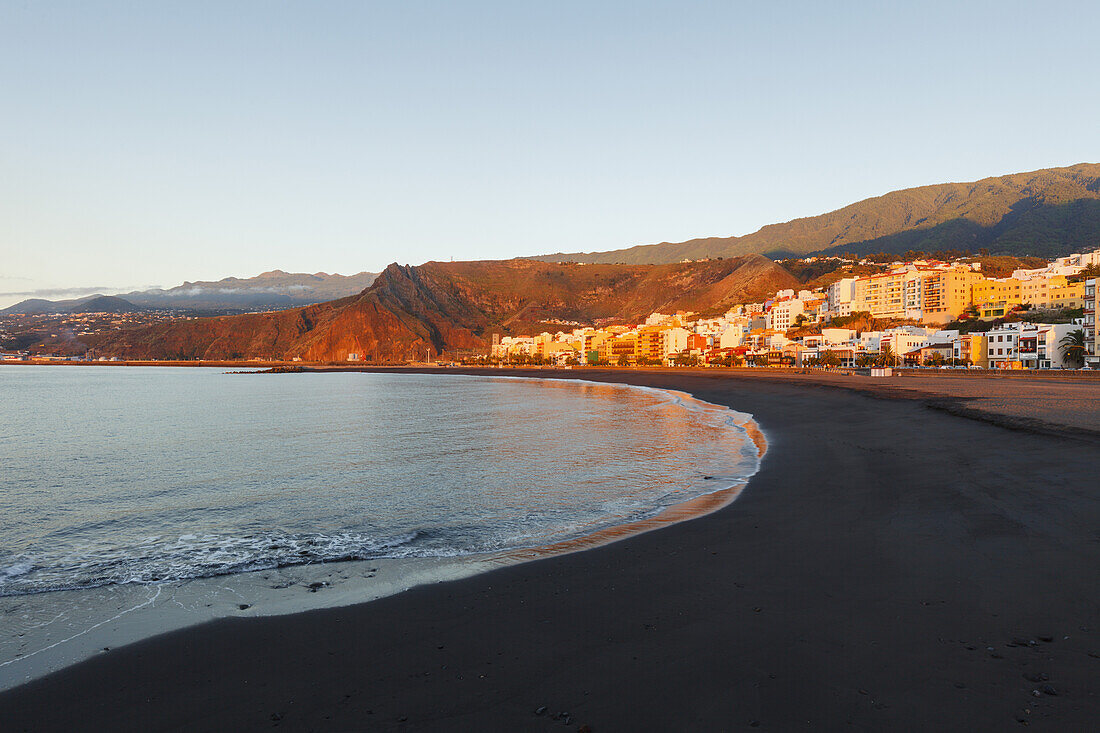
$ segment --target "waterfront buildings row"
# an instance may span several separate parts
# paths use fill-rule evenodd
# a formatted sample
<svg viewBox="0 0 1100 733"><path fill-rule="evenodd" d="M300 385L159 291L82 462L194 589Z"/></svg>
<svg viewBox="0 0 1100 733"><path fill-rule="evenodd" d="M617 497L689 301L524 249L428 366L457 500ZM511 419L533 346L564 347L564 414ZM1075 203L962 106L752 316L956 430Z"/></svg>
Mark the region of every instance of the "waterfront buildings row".
<svg viewBox="0 0 1100 733"><path fill-rule="evenodd" d="M504 337L493 347L492 356L501 360L546 362L560 364L605 364L625 366L701 364L742 364L806 366L820 364L843 367L865 367L874 364L897 365L951 365L1006 369L1059 369L1080 366L1062 346L1074 331L1081 330L1081 324L1006 323L986 332L970 332L909 325L878 331L858 331L845 328L822 328L820 333L791 338L779 330L748 328L744 316L729 314L718 320L726 322L724 328L715 329L679 314L668 318L680 321L665 328L660 325L630 329L579 329L570 333L544 334L534 337ZM1091 349L1087 358L1092 365L1097 350Z"/></svg>
<svg viewBox="0 0 1100 733"><path fill-rule="evenodd" d="M1100 265L1100 250L1053 261L1045 268L1015 271L1010 278L986 278L972 265L923 261L899 264L884 273L840 280L819 291L781 291L765 302L740 305L717 317L697 318L692 313L652 314L642 324L582 328L533 336L495 336L490 356L499 360L630 365L721 363L791 364L797 366L818 363L856 367L878 363L901 364L952 364L991 368L1065 368L1080 365L1080 354L1063 348L1076 332L1083 334L1085 364L1100 368L1100 335L1095 323L1098 309L1096 279L1075 278L1086 266ZM986 331L942 330L942 325L963 317L994 320L1020 308L1033 310L1080 309L1083 315L1069 323L1028 322L1022 317ZM869 312L874 318L920 321L874 332L830 327L831 321L858 312Z"/></svg>
<svg viewBox="0 0 1100 733"><path fill-rule="evenodd" d="M829 309L832 314L841 316L860 311L869 312L873 317L908 319L931 323L949 323L971 309L978 318L989 319L1002 317L1018 306L1027 306L1039 309L1083 308L1085 304L1085 286L1083 281L1070 278L1089 265L1100 265L1100 250L1091 253L1073 256L1085 261L1086 265L1065 265L1037 270L1017 270L1009 278L987 278L973 265L926 262L907 263L883 273L856 278L845 278L830 285L826 293Z"/></svg>

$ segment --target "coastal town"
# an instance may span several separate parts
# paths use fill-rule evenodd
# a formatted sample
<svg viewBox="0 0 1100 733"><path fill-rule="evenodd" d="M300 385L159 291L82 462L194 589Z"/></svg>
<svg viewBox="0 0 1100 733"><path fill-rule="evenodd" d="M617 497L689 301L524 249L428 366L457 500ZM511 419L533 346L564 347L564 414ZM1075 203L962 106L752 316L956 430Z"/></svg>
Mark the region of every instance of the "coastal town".
<svg viewBox="0 0 1100 733"><path fill-rule="evenodd" d="M801 280L805 287L781 289L762 301L722 305L722 312L652 312L639 323L544 321L541 333L503 333L491 328L483 334L487 348L431 354L429 349L412 365L577 366L648 367L812 367L858 369L908 367L1029 370L1100 369L1100 339L1096 325L1100 248L1047 261L1037 258L1009 258L1011 271L995 258L939 255L892 260L888 255L807 257L779 262L788 271L825 274ZM163 323L195 320L194 314L150 310L130 313L95 312L0 315L0 362L126 362L127 356L85 345L87 339ZM294 354L247 355L235 361L280 363L310 361ZM140 362L220 361L216 357L139 358ZM369 362L373 359L356 348L336 358L341 362Z"/></svg>
<svg viewBox="0 0 1100 733"><path fill-rule="evenodd" d="M852 368L922 366L994 369L1039 369L1100 368L1100 342L1095 320L1098 308L1097 275L1100 270L1100 248L1090 252L1057 258L1040 268L1014 270L1009 277L986 277L979 262L922 260L892 262L880 273L842 278L814 290L780 290L764 302L746 303L709 318L688 312L654 313L636 325L608 325L516 336L495 335L486 361L501 364L603 365L614 366L815 366Z"/></svg>
<svg viewBox="0 0 1100 733"><path fill-rule="evenodd" d="M0 733L310 732L753 733L883 731L1100 733L1100 102L1095 91L1100 2L372 2L9 2L0 3L0 78L3 89L0 267Z"/></svg>
<svg viewBox="0 0 1100 733"><path fill-rule="evenodd" d="M83 338L126 329L133 329L173 320L193 318L193 316L167 310L150 310L135 312L118 312L98 311L71 313L0 314L0 359L21 361L32 357L41 360L60 360L78 355L92 357L80 343Z"/></svg>

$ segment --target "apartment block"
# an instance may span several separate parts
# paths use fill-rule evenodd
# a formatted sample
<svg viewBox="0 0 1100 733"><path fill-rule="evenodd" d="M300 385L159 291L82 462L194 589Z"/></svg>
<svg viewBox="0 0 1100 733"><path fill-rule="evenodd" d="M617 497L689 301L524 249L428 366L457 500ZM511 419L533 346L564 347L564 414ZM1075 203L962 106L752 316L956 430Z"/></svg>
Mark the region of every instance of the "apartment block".
<svg viewBox="0 0 1100 733"><path fill-rule="evenodd" d="M959 267L948 270L918 271L920 277L906 282L906 309L907 317L931 323L947 323L956 319L969 307L972 301L972 289L975 284L984 280L983 276L969 268Z"/></svg>
<svg viewBox="0 0 1100 733"><path fill-rule="evenodd" d="M803 301L796 299L788 299L773 303L765 315L765 329L786 331L793 326L797 316L802 314L804 309Z"/></svg>
<svg viewBox="0 0 1100 733"><path fill-rule="evenodd" d="M1008 323L991 330L986 334L987 346L987 358L990 368L998 368L1005 369L1018 368L1022 366L1019 350L1019 340L1022 323Z"/></svg>
<svg viewBox="0 0 1100 733"><path fill-rule="evenodd" d="M1071 368L1076 366L1065 359L1061 342L1067 336L1079 327L1073 324L1041 324L1023 323L1018 333L1017 344L1018 357L1023 367L1032 369Z"/></svg>
<svg viewBox="0 0 1100 733"><path fill-rule="evenodd" d="M1003 316L1015 307L1023 303L1021 281L1015 278L985 279L975 282L972 287L972 301L978 309L980 317L984 319L998 318Z"/></svg>
<svg viewBox="0 0 1100 733"><path fill-rule="evenodd" d="M652 327L647 327L639 330L636 341L636 355L638 359L653 360L659 361L663 359L665 355L663 347L662 338L663 329Z"/></svg>
<svg viewBox="0 0 1100 733"><path fill-rule="evenodd" d="M925 263L908 265L904 268L885 273L858 278L853 285L852 311L867 311L878 318L905 318L944 324L960 316L972 302L972 286L984 279L982 275L964 266L951 266Z"/></svg>
<svg viewBox="0 0 1100 733"><path fill-rule="evenodd" d="M905 318L905 300L906 282L918 277L914 271L897 271L858 278L855 283L852 311L867 311L877 318Z"/></svg>
<svg viewBox="0 0 1100 733"><path fill-rule="evenodd" d="M1097 322L1097 314L1100 310L1100 288L1097 287L1099 279L1094 278L1084 281L1084 323L1083 327L1086 345L1086 365L1095 368L1100 368L1100 329Z"/></svg>

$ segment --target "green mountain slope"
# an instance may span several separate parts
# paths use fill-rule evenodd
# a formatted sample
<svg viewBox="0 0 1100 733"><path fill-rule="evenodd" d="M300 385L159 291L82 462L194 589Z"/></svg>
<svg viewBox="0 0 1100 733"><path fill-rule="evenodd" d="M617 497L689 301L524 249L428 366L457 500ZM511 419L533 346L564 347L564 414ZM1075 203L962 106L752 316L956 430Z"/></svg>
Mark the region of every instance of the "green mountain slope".
<svg viewBox="0 0 1100 733"><path fill-rule="evenodd" d="M634 264L675 262L685 259L738 256L755 253L772 256L820 253L857 253L956 250L975 252L986 248L993 254L1053 257L1100 247L1100 164L1084 164L988 178L969 183L948 183L901 190L861 201L829 213L767 226L747 236L696 239L678 243L663 243L597 253L563 253L534 257L543 261Z"/></svg>

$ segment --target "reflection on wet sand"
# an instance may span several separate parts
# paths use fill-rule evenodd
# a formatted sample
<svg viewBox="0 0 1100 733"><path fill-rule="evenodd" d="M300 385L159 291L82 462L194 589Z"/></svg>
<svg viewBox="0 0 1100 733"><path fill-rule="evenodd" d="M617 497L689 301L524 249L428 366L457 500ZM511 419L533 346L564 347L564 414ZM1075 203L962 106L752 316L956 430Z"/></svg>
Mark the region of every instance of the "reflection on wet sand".
<svg viewBox="0 0 1100 733"><path fill-rule="evenodd" d="M491 561L505 565L586 550L657 529L664 526L704 516L725 507L738 497L748 481L743 481L726 488L693 498L668 507L656 516L596 530L583 536L538 547L520 549L499 553ZM766 438L753 419L749 418L737 423L751 438L757 449L758 457L762 460L767 450Z"/></svg>

